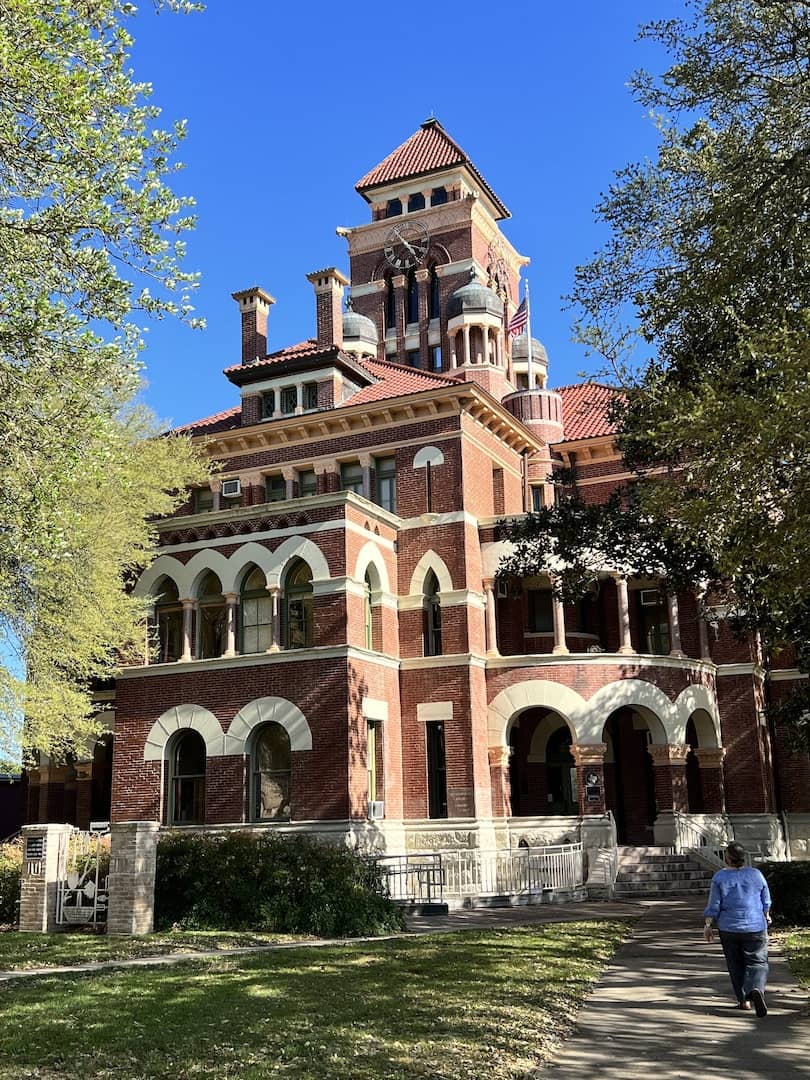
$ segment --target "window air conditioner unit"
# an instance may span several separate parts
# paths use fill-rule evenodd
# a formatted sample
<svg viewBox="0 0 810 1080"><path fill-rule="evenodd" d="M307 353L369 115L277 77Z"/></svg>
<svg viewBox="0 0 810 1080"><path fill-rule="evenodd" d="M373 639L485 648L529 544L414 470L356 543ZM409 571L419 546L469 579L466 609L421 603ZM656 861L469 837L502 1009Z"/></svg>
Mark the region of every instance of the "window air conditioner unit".
<svg viewBox="0 0 810 1080"><path fill-rule="evenodd" d="M647 606L654 607L659 605L659 592L655 589L642 589L640 592L640 602L642 606Z"/></svg>
<svg viewBox="0 0 810 1080"><path fill-rule="evenodd" d="M223 480L221 492L223 498L234 498L241 495L241 483L240 479Z"/></svg>
<svg viewBox="0 0 810 1080"><path fill-rule="evenodd" d="M368 817L372 820L379 820L384 818L384 801L369 801L368 808Z"/></svg>

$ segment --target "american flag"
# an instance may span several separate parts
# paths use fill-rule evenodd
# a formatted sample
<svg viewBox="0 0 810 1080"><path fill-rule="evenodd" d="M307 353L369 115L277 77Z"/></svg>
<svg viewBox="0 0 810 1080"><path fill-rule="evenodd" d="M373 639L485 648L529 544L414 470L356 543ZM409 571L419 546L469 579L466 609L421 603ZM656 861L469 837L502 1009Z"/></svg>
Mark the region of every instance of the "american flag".
<svg viewBox="0 0 810 1080"><path fill-rule="evenodd" d="M524 331L527 325L528 317L528 306L526 297L524 297L517 310L509 322L507 327L509 335L516 335Z"/></svg>

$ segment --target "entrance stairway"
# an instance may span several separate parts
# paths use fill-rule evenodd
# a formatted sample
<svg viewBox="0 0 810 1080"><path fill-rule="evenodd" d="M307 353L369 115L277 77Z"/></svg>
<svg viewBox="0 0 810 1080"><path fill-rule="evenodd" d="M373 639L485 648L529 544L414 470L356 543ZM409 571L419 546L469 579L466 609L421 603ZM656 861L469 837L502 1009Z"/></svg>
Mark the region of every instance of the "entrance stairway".
<svg viewBox="0 0 810 1080"><path fill-rule="evenodd" d="M614 893L615 899L651 898L685 894L708 895L709 885L714 871L702 862L686 854L674 854L671 848L661 847L635 847L619 846L617 850L618 860L618 870Z"/></svg>

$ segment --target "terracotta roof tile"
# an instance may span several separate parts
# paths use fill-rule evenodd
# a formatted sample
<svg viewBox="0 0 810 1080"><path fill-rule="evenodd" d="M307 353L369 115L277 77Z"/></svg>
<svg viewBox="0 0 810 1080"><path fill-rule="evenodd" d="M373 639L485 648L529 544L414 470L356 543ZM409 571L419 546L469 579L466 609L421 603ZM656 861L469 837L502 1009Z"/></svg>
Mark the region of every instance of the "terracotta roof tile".
<svg viewBox="0 0 810 1080"><path fill-rule="evenodd" d="M240 370L248 366L252 368L272 365L294 357L298 357L310 354L316 354L324 350L317 345L316 339L309 339L269 354L259 360L253 361L248 365L242 364L234 364L223 370L225 374Z"/></svg>
<svg viewBox="0 0 810 1080"><path fill-rule="evenodd" d="M361 193L373 187L423 175L456 165L465 164L470 168L495 203L503 217L510 217L510 213L463 150L445 131L437 120L431 119L421 125L418 130L357 182L356 190Z"/></svg>
<svg viewBox="0 0 810 1080"><path fill-rule="evenodd" d="M455 379L394 363L374 360L365 360L360 363L378 381L364 388L343 403L346 407L415 393L457 383Z"/></svg>
<svg viewBox="0 0 810 1080"><path fill-rule="evenodd" d="M181 433L193 436L198 436L236 428L240 426L241 416L241 404L203 419L172 429L173 434Z"/></svg>
<svg viewBox="0 0 810 1080"><path fill-rule="evenodd" d="M593 382L584 382L556 389L562 398L564 430L564 441L569 441L612 434L616 431L616 425L608 418L608 408L611 402L622 394L615 388Z"/></svg>

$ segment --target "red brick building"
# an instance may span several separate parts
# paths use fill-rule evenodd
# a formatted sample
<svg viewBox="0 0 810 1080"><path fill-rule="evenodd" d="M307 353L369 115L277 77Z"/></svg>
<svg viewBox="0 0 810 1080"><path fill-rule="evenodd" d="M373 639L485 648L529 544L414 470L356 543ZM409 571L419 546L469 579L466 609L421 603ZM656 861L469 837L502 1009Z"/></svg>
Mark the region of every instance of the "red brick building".
<svg viewBox="0 0 810 1080"><path fill-rule="evenodd" d="M741 645L721 620L707 626L692 595L669 595L661 581L626 579L606 568L592 597L570 608L555 600L546 576L502 586L494 578L506 545L498 523L554 498L547 478L554 467L573 466L584 497L599 501L628 476L605 413L611 390L588 383L551 390L546 352L538 341L508 337L507 324L517 310L521 256L499 229L509 212L465 153L432 119L357 183L371 220L347 230L349 278L333 267L313 272L315 337L284 347L272 341L271 296L258 286L234 293L241 323L241 359L224 370L237 403L184 429L222 465L210 487L193 492L180 513L160 524L160 553L136 587L155 601L143 666L123 670L115 687L112 820L158 820L171 827L243 825L337 836L390 851L553 842L576 835L583 819L613 811L622 843L668 842L679 827L728 834L778 854L804 855L810 835L810 760L789 754L765 717L766 696L783 692L798 675L791 669L766 673L755 641ZM108 753L95 763L39 770L28 777L28 819L67 815L85 825L104 792Z"/></svg>

